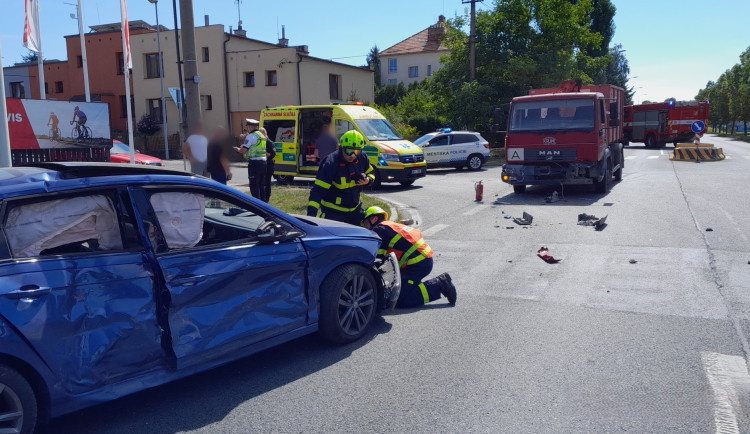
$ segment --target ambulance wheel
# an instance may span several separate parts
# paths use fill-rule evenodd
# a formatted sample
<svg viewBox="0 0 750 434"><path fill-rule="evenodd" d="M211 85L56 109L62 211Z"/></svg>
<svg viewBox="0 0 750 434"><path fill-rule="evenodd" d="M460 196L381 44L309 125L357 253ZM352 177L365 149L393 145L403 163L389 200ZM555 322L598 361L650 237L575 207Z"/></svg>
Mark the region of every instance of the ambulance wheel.
<svg viewBox="0 0 750 434"><path fill-rule="evenodd" d="M290 175L273 175L279 185L289 185L293 183L294 177Z"/></svg>
<svg viewBox="0 0 750 434"><path fill-rule="evenodd" d="M401 181L399 182L402 186L406 187L410 186L414 184L415 180L409 180L405 181Z"/></svg>
<svg viewBox="0 0 750 434"><path fill-rule="evenodd" d="M514 193L518 194L522 194L525 193L526 189L526 185L514 185L513 187Z"/></svg>
<svg viewBox="0 0 750 434"><path fill-rule="evenodd" d="M27 380L15 370L5 365L0 365L0 422L0 428L5 427L5 430L0 429L3 432L14 432L24 434L29 434L33 433L37 422L38 414L37 400L33 389Z"/></svg>
<svg viewBox="0 0 750 434"><path fill-rule="evenodd" d="M355 264L348 264L333 270L325 279L320 287L320 314L319 327L320 333L325 339L337 343L347 343L357 340L368 331L376 316L379 296L376 282L369 270L361 265Z"/></svg>
<svg viewBox="0 0 750 434"><path fill-rule="evenodd" d="M480 170L483 164L483 159L481 155L477 154L473 154L468 157L467 162L467 167L471 170Z"/></svg>

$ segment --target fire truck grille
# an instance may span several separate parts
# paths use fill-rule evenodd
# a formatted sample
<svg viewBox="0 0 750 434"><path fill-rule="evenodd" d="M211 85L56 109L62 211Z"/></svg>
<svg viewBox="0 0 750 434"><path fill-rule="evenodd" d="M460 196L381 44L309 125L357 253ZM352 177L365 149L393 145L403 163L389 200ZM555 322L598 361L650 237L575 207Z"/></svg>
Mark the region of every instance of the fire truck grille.
<svg viewBox="0 0 750 434"><path fill-rule="evenodd" d="M541 162L546 161L576 161L576 149L527 149L525 159L528 161L537 161Z"/></svg>

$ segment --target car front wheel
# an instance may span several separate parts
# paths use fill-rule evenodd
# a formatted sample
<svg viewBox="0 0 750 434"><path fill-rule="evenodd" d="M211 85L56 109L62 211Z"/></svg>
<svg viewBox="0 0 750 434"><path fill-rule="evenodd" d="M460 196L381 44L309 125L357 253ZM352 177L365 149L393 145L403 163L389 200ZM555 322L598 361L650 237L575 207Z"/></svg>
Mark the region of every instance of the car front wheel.
<svg viewBox="0 0 750 434"><path fill-rule="evenodd" d="M325 339L338 343L347 343L357 340L365 334L373 322L377 311L378 287L371 273L363 266L355 264L349 264L335 269L326 277L321 286L320 293L320 333Z"/></svg>
<svg viewBox="0 0 750 434"><path fill-rule="evenodd" d="M37 401L33 390L29 383L16 370L4 365L0 365L0 432L27 434L33 433L37 420Z"/></svg>

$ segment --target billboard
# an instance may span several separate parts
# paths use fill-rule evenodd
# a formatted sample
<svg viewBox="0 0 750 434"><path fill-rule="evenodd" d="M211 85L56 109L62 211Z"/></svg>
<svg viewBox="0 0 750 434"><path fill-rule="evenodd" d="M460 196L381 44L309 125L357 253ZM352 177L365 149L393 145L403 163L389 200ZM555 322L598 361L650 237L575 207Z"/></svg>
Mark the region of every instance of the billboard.
<svg viewBox="0 0 750 434"><path fill-rule="evenodd" d="M30 149L71 148L105 146L110 147L112 144L109 121L109 106L105 103L95 103L21 99L7 98L8 125L11 145L11 150Z"/></svg>

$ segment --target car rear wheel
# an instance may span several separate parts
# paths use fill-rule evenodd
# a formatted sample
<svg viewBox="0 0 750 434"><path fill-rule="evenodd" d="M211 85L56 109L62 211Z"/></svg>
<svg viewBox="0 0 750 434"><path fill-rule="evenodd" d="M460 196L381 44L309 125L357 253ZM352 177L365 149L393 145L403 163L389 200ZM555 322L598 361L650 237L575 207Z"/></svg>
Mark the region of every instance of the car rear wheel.
<svg viewBox="0 0 750 434"><path fill-rule="evenodd" d="M338 343L347 343L357 340L365 334L373 322L377 311L378 287L371 273L365 267L355 264L349 264L335 269L326 277L321 286L320 295L320 333L327 340Z"/></svg>
<svg viewBox="0 0 750 434"><path fill-rule="evenodd" d="M29 383L16 370L4 365L0 365L0 432L14 432L22 434L29 434L34 432L37 419L37 401L33 390Z"/></svg>
<svg viewBox="0 0 750 434"><path fill-rule="evenodd" d="M526 185L514 185L513 187L514 193L519 194L521 194L525 192L526 190Z"/></svg>
<svg viewBox="0 0 750 434"><path fill-rule="evenodd" d="M477 154L473 154L468 157L467 161L467 165L469 169L474 170L478 170L482 167L483 163L483 159L481 155Z"/></svg>
<svg viewBox="0 0 750 434"><path fill-rule="evenodd" d="M293 183L294 177L290 175L274 175L274 177L279 184L282 185L289 185Z"/></svg>

